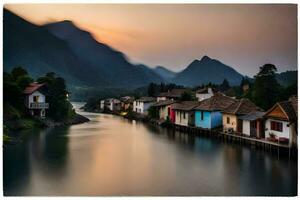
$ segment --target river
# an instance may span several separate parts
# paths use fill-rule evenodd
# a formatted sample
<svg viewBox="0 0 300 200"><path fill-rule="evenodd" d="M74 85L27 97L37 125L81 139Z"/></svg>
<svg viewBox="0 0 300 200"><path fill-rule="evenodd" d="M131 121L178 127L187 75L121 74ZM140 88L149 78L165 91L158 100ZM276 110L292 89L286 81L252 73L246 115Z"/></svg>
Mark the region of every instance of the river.
<svg viewBox="0 0 300 200"><path fill-rule="evenodd" d="M74 103L75 108L82 114L90 119L90 122L69 127L59 127L50 129L19 132L23 141L17 144L5 146L3 150L3 165L4 175L3 182L5 195L54 196L74 196L82 195L86 196L111 195L115 196L124 195L153 196L160 195L164 196L185 195L201 196L270 195L289 196L297 194L297 162L282 158L278 159L276 155L206 137L195 137L139 122L132 121L116 116L83 112L77 109L83 104Z"/></svg>

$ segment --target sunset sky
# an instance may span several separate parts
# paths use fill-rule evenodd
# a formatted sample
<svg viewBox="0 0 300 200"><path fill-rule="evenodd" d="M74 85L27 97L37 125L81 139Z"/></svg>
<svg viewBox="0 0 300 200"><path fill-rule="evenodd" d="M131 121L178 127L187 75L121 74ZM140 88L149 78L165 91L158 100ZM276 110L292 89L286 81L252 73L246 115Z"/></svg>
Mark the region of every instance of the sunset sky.
<svg viewBox="0 0 300 200"><path fill-rule="evenodd" d="M205 55L219 60L231 66L241 73L251 76L258 72L258 67L266 63L272 63L276 65L279 71L293 70L297 69L297 5L241 5L199 4L165 5L161 4L153 5L139 4L135 5L131 4L115 5L101 4L8 4L4 6L19 15L36 24L43 24L48 22L59 21L67 19L72 21L81 28L91 32L97 40L107 44L127 55L131 62L145 64L151 67L161 65L175 71L180 71L195 59L200 59Z"/></svg>

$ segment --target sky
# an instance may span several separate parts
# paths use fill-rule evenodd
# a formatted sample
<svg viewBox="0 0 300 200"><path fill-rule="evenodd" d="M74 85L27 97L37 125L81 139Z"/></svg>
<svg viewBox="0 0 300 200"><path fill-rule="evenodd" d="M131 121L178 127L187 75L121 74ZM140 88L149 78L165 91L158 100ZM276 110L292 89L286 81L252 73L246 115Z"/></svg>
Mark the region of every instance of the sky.
<svg viewBox="0 0 300 200"><path fill-rule="evenodd" d="M200 59L205 55L218 60L232 67L244 75L252 76L258 72L260 66L266 63L276 64L279 72L297 69L297 5L293 4L210 4L6 4L5 7L34 24L41 25L50 22L66 20L71 20L82 29L89 31L100 42L105 43L127 55L130 61L134 63L142 63L152 67L160 65L175 71L179 71L185 68L195 59Z"/></svg>

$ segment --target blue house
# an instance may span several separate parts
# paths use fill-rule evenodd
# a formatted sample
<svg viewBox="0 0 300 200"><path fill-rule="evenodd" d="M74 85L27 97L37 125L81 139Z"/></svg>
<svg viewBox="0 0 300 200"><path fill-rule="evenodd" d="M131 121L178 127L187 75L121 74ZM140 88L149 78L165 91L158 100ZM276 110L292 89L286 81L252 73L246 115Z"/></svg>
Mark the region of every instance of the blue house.
<svg viewBox="0 0 300 200"><path fill-rule="evenodd" d="M230 97L226 96L221 93L216 93L211 97L200 102L198 107L194 108L195 112L195 126L198 127L206 129L210 129L222 126L222 114L221 112L226 108L235 102L236 102L236 100Z"/></svg>

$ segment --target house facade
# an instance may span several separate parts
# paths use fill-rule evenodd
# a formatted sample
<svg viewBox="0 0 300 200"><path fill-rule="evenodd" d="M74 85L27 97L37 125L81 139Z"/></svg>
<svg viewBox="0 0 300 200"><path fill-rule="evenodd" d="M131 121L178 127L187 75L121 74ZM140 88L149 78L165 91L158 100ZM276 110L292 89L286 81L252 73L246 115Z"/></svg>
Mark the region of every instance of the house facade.
<svg viewBox="0 0 300 200"><path fill-rule="evenodd" d="M148 109L156 102L156 99L152 97L141 97L143 98L138 99L133 102L133 111L140 114L146 114L148 113Z"/></svg>
<svg viewBox="0 0 300 200"><path fill-rule="evenodd" d="M116 111L120 111L121 109L121 101L117 99L113 98L108 98L110 99L101 100L100 103L100 109L103 110Z"/></svg>
<svg viewBox="0 0 300 200"><path fill-rule="evenodd" d="M49 103L46 102L47 88L46 84L32 83L27 87L26 87L23 93L25 96L25 107L26 107L29 114L33 116L38 116L42 118L44 118L46 115L46 109L50 108L49 107Z"/></svg>
<svg viewBox="0 0 300 200"><path fill-rule="evenodd" d="M248 99L244 98L239 100L238 100L226 108L222 111L223 117L222 115L223 121L223 128L224 132L236 132L240 134L244 133L243 132L243 120L239 117L258 111L262 111L262 109L258 107L252 102Z"/></svg>
<svg viewBox="0 0 300 200"><path fill-rule="evenodd" d="M243 116L238 117L241 121L242 119L242 134L250 137L261 138L265 138L265 123L263 117L265 113L260 111L255 111Z"/></svg>
<svg viewBox="0 0 300 200"><path fill-rule="evenodd" d="M209 87L201 89L200 89L196 91L196 99L197 97L198 101L201 101L209 98L212 97L215 92L215 90L213 88Z"/></svg>
<svg viewBox="0 0 300 200"><path fill-rule="evenodd" d="M121 103L121 110L127 111L125 110L132 110L133 108L134 97L126 96L125 97L121 97L120 99Z"/></svg>
<svg viewBox="0 0 300 200"><path fill-rule="evenodd" d="M297 144L297 109L296 111L297 105L297 98L295 103L292 100L276 103L272 108L268 110L264 116L265 120L265 138L271 140L278 140L281 142L288 142L291 144Z"/></svg>
<svg viewBox="0 0 300 200"><path fill-rule="evenodd" d="M156 102L152 105L155 109L156 107L157 114L159 119L164 120L171 120L171 105L175 103L175 101L171 100L163 100L165 101L160 101Z"/></svg>
<svg viewBox="0 0 300 200"><path fill-rule="evenodd" d="M213 96L207 99L200 101L198 106L194 108L195 112L195 126L200 128L209 129L215 128L221 126L222 126L222 111L237 100L234 99L226 96L220 93L215 93Z"/></svg>
<svg viewBox="0 0 300 200"><path fill-rule="evenodd" d="M171 119L171 121L173 120L176 125L185 126L195 126L195 114L193 109L200 104L196 101L183 101L183 102L171 104L171 111L175 112L174 113L174 115Z"/></svg>

